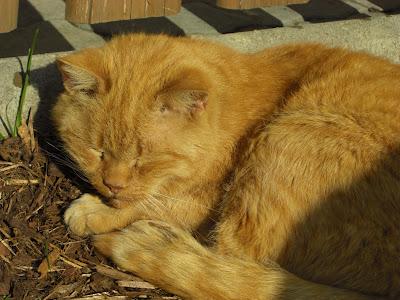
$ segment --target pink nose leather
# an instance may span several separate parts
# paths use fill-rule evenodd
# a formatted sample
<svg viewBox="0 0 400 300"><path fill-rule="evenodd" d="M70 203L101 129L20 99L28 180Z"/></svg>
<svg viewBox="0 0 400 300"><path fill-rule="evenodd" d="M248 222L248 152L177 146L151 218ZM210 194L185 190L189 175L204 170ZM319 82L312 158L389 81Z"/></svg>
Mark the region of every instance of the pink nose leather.
<svg viewBox="0 0 400 300"><path fill-rule="evenodd" d="M119 182L115 182L105 179L104 180L104 185L105 185L115 194L119 193L119 192L127 186L126 184Z"/></svg>

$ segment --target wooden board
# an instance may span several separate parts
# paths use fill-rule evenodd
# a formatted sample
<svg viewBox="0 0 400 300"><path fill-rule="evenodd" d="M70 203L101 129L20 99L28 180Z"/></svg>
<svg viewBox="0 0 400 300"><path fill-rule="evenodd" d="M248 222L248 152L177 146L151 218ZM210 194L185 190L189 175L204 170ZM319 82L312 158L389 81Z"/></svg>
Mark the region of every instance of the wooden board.
<svg viewBox="0 0 400 300"><path fill-rule="evenodd" d="M117 20L125 20L131 18L131 0L92 0L90 23L94 23L107 22Z"/></svg>
<svg viewBox="0 0 400 300"><path fill-rule="evenodd" d="M144 2L147 0L132 0L131 3L131 18L134 19L138 18L142 18L146 17L146 11L145 7L146 3Z"/></svg>
<svg viewBox="0 0 400 300"><path fill-rule="evenodd" d="M19 0L0 0L0 33L3 33L8 32L14 30L17 26L18 14Z"/></svg>
<svg viewBox="0 0 400 300"><path fill-rule="evenodd" d="M145 17L162 16L164 15L164 0L144 0L146 4L145 5Z"/></svg>
<svg viewBox="0 0 400 300"><path fill-rule="evenodd" d="M74 23L84 23L89 24L131 19L162 16L175 14L179 12L181 7L181 0L65 0L66 4L66 19ZM307 3L310 0L216 0L216 5L229 9L247 9L266 6ZM0 1L13 2L19 0L0 0Z"/></svg>
<svg viewBox="0 0 400 300"><path fill-rule="evenodd" d="M90 0L65 0L66 7L65 14L65 18L69 21L73 23L86 23L84 24L90 23L91 9L92 1Z"/></svg>
<svg viewBox="0 0 400 300"><path fill-rule="evenodd" d="M161 16L175 14L180 11L181 4L181 0L66 0L66 19L74 23L81 23L90 24L122 20Z"/></svg>
<svg viewBox="0 0 400 300"><path fill-rule="evenodd" d="M181 8L181 0L165 0L164 9L164 15L171 15L175 14L179 12Z"/></svg>

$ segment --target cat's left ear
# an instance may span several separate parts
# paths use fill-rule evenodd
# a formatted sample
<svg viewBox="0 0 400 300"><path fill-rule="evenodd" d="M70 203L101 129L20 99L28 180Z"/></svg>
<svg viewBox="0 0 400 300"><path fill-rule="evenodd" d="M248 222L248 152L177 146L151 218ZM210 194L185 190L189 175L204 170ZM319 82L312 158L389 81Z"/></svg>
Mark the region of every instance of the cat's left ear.
<svg viewBox="0 0 400 300"><path fill-rule="evenodd" d="M160 101L159 103L160 111L163 113L170 113L172 112L186 114L193 117L198 115L205 110L207 105L208 99L208 93L206 90L198 89L173 89L164 92L158 96Z"/></svg>
<svg viewBox="0 0 400 300"><path fill-rule="evenodd" d="M63 57L57 58L57 64L62 76L65 89L71 93L77 93L91 95L102 93L107 89L107 82L104 70L102 66L102 57L99 49L93 49L86 49Z"/></svg>
<svg viewBox="0 0 400 300"><path fill-rule="evenodd" d="M208 92L204 90L182 90L176 91L175 98L175 104L179 109L189 113L193 115L201 112L205 110L207 105L208 99Z"/></svg>

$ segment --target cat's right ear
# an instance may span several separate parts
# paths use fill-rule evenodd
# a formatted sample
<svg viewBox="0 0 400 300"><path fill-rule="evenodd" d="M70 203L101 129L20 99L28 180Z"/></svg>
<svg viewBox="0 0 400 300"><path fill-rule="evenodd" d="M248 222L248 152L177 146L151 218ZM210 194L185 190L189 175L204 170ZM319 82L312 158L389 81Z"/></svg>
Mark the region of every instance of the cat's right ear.
<svg viewBox="0 0 400 300"><path fill-rule="evenodd" d="M101 57L98 49L88 49L69 55L63 57L57 58L56 62L62 76L63 83L66 91L73 94L75 93L79 93L91 96L97 94L105 92L107 88L107 82L104 71L101 66Z"/></svg>

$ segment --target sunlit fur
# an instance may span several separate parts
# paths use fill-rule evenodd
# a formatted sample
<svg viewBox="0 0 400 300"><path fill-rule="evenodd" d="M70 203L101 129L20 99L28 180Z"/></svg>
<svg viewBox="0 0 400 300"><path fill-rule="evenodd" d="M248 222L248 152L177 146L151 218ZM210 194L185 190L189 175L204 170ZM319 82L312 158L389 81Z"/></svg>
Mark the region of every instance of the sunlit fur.
<svg viewBox="0 0 400 300"><path fill-rule="evenodd" d="M74 202L66 212L65 221L77 235L94 235L95 246L119 265L168 290L189 299L371 299L379 296L396 299L400 298L400 67L385 60L365 54L313 44L299 44L276 47L253 54L242 54L224 46L203 40L134 34L114 38L102 48L83 50L58 59L58 64L63 77L65 89L55 105L53 116L66 149L98 191L110 200L108 204L102 203L97 196L87 194ZM203 230L214 221L216 226L209 239L210 248L201 245L189 233L204 241Z"/></svg>

